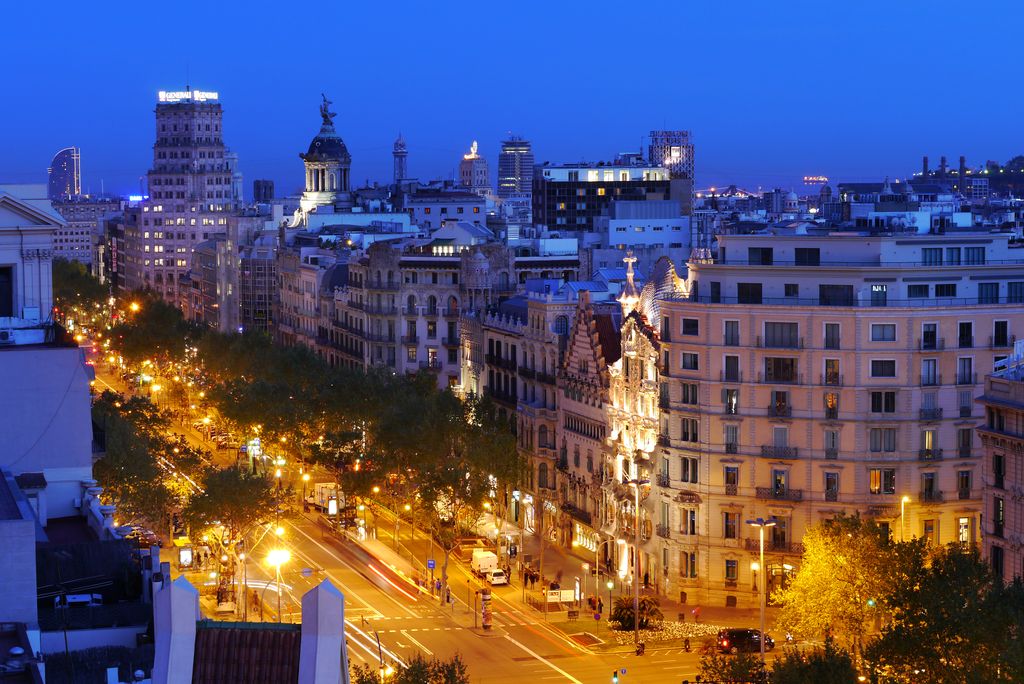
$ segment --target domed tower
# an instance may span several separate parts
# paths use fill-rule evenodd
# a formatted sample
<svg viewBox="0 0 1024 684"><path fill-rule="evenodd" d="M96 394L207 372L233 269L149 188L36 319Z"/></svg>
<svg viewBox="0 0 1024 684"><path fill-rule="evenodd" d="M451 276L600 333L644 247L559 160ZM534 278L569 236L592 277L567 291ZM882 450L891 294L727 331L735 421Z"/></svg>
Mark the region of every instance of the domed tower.
<svg viewBox="0 0 1024 684"><path fill-rule="evenodd" d="M786 196L784 202L784 213L791 214L799 213L799 199L796 193L791 190Z"/></svg>
<svg viewBox="0 0 1024 684"><path fill-rule="evenodd" d="M350 191L350 173L351 157L344 142L335 130L333 122L336 113L329 111L330 101L322 94L323 101L320 107L322 126L317 136L313 138L306 153L298 155L304 160L306 175L305 190L299 204L303 211L308 212L317 206L328 205L352 206Z"/></svg>
<svg viewBox="0 0 1024 684"><path fill-rule="evenodd" d="M394 183L398 184L402 181L407 178L407 147L403 137L400 133L393 146L394 168Z"/></svg>

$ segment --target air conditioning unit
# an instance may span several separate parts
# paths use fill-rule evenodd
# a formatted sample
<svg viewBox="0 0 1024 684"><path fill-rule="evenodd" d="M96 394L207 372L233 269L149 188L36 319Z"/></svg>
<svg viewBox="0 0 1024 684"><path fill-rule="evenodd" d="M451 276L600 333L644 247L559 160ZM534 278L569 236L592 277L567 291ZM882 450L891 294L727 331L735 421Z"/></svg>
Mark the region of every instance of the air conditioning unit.
<svg viewBox="0 0 1024 684"><path fill-rule="evenodd" d="M0 329L0 345L13 345L15 342L15 335L13 329Z"/></svg>

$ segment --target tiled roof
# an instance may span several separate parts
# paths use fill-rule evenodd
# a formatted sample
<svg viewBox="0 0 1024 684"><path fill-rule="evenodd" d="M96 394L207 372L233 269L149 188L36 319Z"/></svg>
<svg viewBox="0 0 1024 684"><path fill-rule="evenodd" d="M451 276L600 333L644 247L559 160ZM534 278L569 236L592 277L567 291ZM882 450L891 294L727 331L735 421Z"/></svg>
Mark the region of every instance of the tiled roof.
<svg viewBox="0 0 1024 684"><path fill-rule="evenodd" d="M193 684L294 684L298 682L301 636L300 625L264 623L230 623L202 621L197 624L192 680Z"/></svg>

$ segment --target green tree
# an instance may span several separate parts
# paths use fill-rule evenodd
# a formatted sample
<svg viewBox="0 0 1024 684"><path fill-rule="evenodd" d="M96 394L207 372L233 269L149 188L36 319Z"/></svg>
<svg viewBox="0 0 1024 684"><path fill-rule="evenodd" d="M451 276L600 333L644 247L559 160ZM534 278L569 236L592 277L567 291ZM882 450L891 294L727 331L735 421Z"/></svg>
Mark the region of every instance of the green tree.
<svg viewBox="0 0 1024 684"><path fill-rule="evenodd" d="M721 654L716 650L712 650L701 657L700 664L700 671L703 681L715 682L723 684L767 684L768 678L766 669L758 654L743 653L732 655Z"/></svg>
<svg viewBox="0 0 1024 684"><path fill-rule="evenodd" d="M1005 168L1006 172L1015 173L1024 172L1024 155L1017 155L1012 158L1006 163Z"/></svg>
<svg viewBox="0 0 1024 684"><path fill-rule="evenodd" d="M1001 587L996 587L991 573L976 549L953 544L930 553L917 553L908 581L896 583L882 599L892 618L883 628L880 637L867 646L865 654L874 669L892 681L909 682L919 679L918 672L928 672L928 681L941 684L1021 681L1012 675L1003 654L1008 645L1007 637L1022 628L1021 623L999 618L1008 614L999 607L1005 601Z"/></svg>
<svg viewBox="0 0 1024 684"><path fill-rule="evenodd" d="M788 632L809 637L834 635L856 652L871 623L884 617L885 611L880 602L898 582L907 577L914 553L923 544L919 540L898 545L891 543L875 523L858 518L842 516L813 526L803 537L804 552L799 569L789 586L776 592L773 599L783 607L777 622ZM895 546L905 546L906 553L897 553Z"/></svg>
<svg viewBox="0 0 1024 684"><path fill-rule="evenodd" d="M444 660L435 660L431 669L429 684L469 684L470 680L468 673L467 667L460 654L456 653L450 659ZM424 680L419 680L409 679L407 684L417 684Z"/></svg>
<svg viewBox="0 0 1024 684"><path fill-rule="evenodd" d="M112 343L129 364L137 365L148 359L163 361L182 359L187 346L191 346L202 334L203 330L195 325L184 320L182 313L178 308L157 298L139 294L135 298L140 307L138 311L128 314L126 319L111 330Z"/></svg>
<svg viewBox="0 0 1024 684"><path fill-rule="evenodd" d="M264 476L251 474L246 468L236 466L223 469L209 471L201 484L203 491L191 498L184 510L185 520L195 529L204 529L217 523L225 527L225 541L237 541L243 532L259 521L273 515L279 501L273 486Z"/></svg>
<svg viewBox="0 0 1024 684"><path fill-rule="evenodd" d="M618 623L618 630L634 630L634 597L624 595L616 597L610 619ZM639 620L639 629L645 629L653 622L657 622L663 620L663 615L660 609L660 603L657 597L647 595L639 596L638 606Z"/></svg>
<svg viewBox="0 0 1024 684"><path fill-rule="evenodd" d="M98 281L83 263L54 257L52 264L53 290L53 299L59 321L72 319L81 324L92 325L104 317L109 296L109 289Z"/></svg>
<svg viewBox="0 0 1024 684"><path fill-rule="evenodd" d="M803 652L790 648L786 649L784 655L773 662L771 672L771 684L804 684L811 681L817 684L857 684L857 672L850 653L836 646L834 640L830 638L825 641L824 648Z"/></svg>

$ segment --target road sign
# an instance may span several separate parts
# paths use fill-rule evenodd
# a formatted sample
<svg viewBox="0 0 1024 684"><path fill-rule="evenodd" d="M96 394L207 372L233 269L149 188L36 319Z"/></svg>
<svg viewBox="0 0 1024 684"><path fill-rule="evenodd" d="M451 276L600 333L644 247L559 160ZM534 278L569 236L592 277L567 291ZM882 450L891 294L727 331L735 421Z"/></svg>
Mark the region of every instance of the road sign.
<svg viewBox="0 0 1024 684"><path fill-rule="evenodd" d="M432 570L436 568L436 560L434 559L428 559L426 564L427 568Z"/></svg>
<svg viewBox="0 0 1024 684"><path fill-rule="evenodd" d="M302 569L301 573L303 577L307 578L311 576L313 572L311 568L306 567Z"/></svg>

